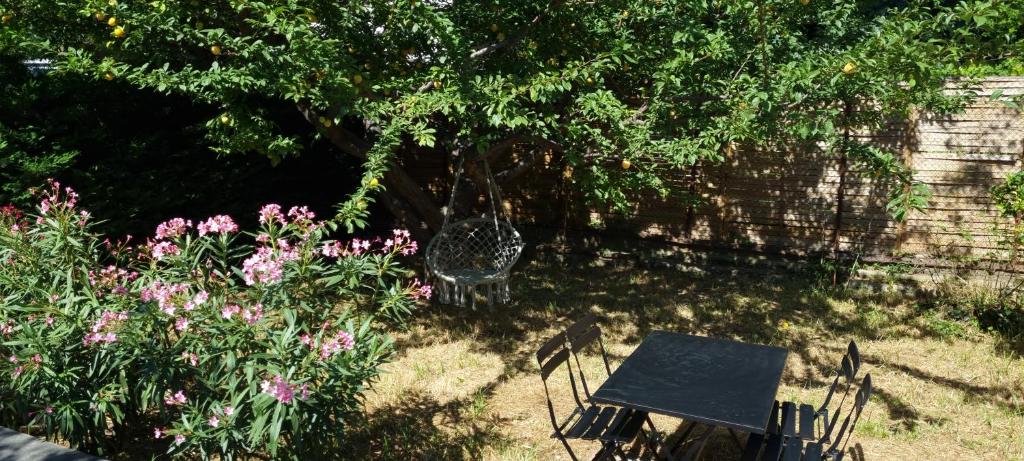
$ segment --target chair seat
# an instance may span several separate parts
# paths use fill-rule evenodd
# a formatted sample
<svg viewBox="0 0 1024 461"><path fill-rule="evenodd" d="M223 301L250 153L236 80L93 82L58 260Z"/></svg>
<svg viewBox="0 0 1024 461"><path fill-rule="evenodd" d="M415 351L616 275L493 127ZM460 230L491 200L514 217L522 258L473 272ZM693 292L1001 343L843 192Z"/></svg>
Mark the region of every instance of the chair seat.
<svg viewBox="0 0 1024 461"><path fill-rule="evenodd" d="M773 412L769 423L770 427L777 426L781 434L788 438L796 436L805 441L817 441L818 437L816 427L816 423L819 418L824 418L823 426L827 426L828 422L825 415L817 413L817 411L812 405L806 404L799 404L787 401L785 402L776 402L777 408L781 408L781 413Z"/></svg>
<svg viewBox="0 0 1024 461"><path fill-rule="evenodd" d="M627 443L635 439L647 417L647 413L628 409L592 405L584 411L581 415L569 428L564 434L567 439L598 440L615 443Z"/></svg>
<svg viewBox="0 0 1024 461"><path fill-rule="evenodd" d="M801 404L799 407L799 437L806 441L812 441L816 439L815 432L815 422L819 415L816 413L816 409L812 406L807 404ZM824 422L827 426L827 421Z"/></svg>

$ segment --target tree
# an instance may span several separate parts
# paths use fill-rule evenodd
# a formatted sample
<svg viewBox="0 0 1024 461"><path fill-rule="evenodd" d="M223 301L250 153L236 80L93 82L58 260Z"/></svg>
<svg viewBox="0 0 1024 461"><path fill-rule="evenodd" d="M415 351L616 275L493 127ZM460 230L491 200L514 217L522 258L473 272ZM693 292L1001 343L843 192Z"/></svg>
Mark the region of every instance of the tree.
<svg viewBox="0 0 1024 461"><path fill-rule="evenodd" d="M950 7L938 1L881 2L800 0L617 0L594 2L567 0L371 0L360 2L321 1L179 0L15 0L4 6L0 53L50 59L59 73L123 81L140 88L185 95L220 109L205 125L217 153L256 151L276 161L302 152L296 135L283 128L281 106L299 113L311 129L343 153L365 163L361 184L339 208L339 218L351 226L364 222L367 204L378 194L397 216L438 229L440 210L402 167L401 156L416 146L433 147L466 159L469 178L481 178L476 160L506 158L515 146L530 152L495 176L506 183L529 171L542 151L555 152L585 196L628 212L635 191L669 192L666 176L675 169L719 161L732 146L772 149L812 146L854 163L858 171L895 178L890 209L897 219L924 205L926 193L897 155L853 139L851 131L871 130L914 109L953 111L962 99L944 94L945 77L978 45L963 38L989 34L994 23L970 18L1001 16L1024 2L966 1ZM1021 32L1014 30L1000 40L1019 43Z"/></svg>

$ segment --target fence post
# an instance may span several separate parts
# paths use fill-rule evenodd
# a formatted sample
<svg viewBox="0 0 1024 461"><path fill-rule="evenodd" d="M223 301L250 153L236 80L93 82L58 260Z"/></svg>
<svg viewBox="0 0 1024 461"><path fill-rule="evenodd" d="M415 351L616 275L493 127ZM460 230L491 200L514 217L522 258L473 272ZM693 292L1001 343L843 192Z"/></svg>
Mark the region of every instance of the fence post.
<svg viewBox="0 0 1024 461"><path fill-rule="evenodd" d="M918 124L919 116L917 108L911 108L903 135L902 150L901 148L904 164L913 171L913 156L918 140ZM893 256L898 256L901 252L904 244L907 238L907 217L904 215L904 219L898 223L896 233L896 238L893 251ZM912 184L908 183L904 185L904 193L908 193Z"/></svg>
<svg viewBox="0 0 1024 461"><path fill-rule="evenodd" d="M842 216L845 203L845 183L848 167L848 163L847 150L851 135L849 121L852 108L848 101L844 103L844 142L840 153L838 169L838 179L836 211L831 242L832 258L838 259L840 242L841 228L843 223Z"/></svg>

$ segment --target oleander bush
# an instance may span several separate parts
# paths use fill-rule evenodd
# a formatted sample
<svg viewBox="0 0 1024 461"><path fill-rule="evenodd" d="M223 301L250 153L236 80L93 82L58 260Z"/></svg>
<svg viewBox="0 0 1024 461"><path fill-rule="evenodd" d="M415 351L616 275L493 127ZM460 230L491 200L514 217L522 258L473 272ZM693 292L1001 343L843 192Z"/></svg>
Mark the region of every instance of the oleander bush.
<svg viewBox="0 0 1024 461"><path fill-rule="evenodd" d="M260 209L260 229L253 234L241 233L231 216L220 215L195 223L178 217L159 225L154 236L138 244L102 240L87 212L78 208L74 191L51 182L34 215L24 216L9 207L3 211L0 237L0 328L3 334L0 414L5 425L43 429L47 437L97 452L113 451L143 423L175 454L192 457L232 459L252 453L298 459L342 443L347 423L360 417L360 396L394 350L385 328L402 323L431 292L398 263L400 258L416 252L417 244L401 229L384 239L339 241L328 238L335 225L317 219L305 208L268 205Z"/></svg>

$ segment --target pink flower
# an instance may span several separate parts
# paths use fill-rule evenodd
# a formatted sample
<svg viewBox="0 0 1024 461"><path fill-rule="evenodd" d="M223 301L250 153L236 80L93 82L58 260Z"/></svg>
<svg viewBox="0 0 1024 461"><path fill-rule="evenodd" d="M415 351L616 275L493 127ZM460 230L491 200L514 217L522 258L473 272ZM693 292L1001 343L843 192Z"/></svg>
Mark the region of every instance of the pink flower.
<svg viewBox="0 0 1024 461"><path fill-rule="evenodd" d="M208 300L209 294L205 291L201 291L196 294L192 300L186 302L183 306L184 310L189 311L193 310L196 307L204 303Z"/></svg>
<svg viewBox="0 0 1024 461"><path fill-rule="evenodd" d="M354 349L354 339L352 335L344 331L340 331L335 335L342 349L348 351Z"/></svg>
<svg viewBox="0 0 1024 461"><path fill-rule="evenodd" d="M371 243L367 240L354 239L351 243L352 251L352 255L359 255L370 248Z"/></svg>
<svg viewBox="0 0 1024 461"><path fill-rule="evenodd" d="M425 299L430 299L432 292L432 287L429 285L424 285L417 277L409 287L411 291L411 295L414 300Z"/></svg>
<svg viewBox="0 0 1024 461"><path fill-rule="evenodd" d="M60 299L58 295L56 294L51 294L50 298L49 296L49 300L51 303L55 303Z"/></svg>
<svg viewBox="0 0 1024 461"><path fill-rule="evenodd" d="M272 380L264 380L261 385L262 392L269 394L281 403L290 403L294 398L296 389L300 389L300 386L286 382L280 375L272 377ZM301 387L300 399L305 400L309 395L308 385L304 384Z"/></svg>
<svg viewBox="0 0 1024 461"><path fill-rule="evenodd" d="M178 390L175 394L165 397L165 404L170 406L179 405L187 403L187 399L182 390Z"/></svg>
<svg viewBox="0 0 1024 461"><path fill-rule="evenodd" d="M44 319L46 327L47 326L52 326L54 322L54 318L52 316L48 315Z"/></svg>
<svg viewBox="0 0 1024 461"><path fill-rule="evenodd" d="M309 346L312 343L312 339L309 334L304 334L300 336L300 342L305 345Z"/></svg>
<svg viewBox="0 0 1024 461"><path fill-rule="evenodd" d="M253 325L260 320L263 316L263 309L261 304L257 302L252 309L246 308L241 314L244 321L250 325Z"/></svg>
<svg viewBox="0 0 1024 461"><path fill-rule="evenodd" d="M218 427L220 421L218 417L214 415L209 418L208 422L211 427Z"/></svg>
<svg viewBox="0 0 1024 461"><path fill-rule="evenodd" d="M193 366L198 366L198 357L195 353L183 352L181 355L182 359L189 363Z"/></svg>
<svg viewBox="0 0 1024 461"><path fill-rule="evenodd" d="M168 315L173 315L177 305L183 295L187 293L189 288L187 284L165 284L157 280L151 287L142 290L141 295L141 300L145 302L156 300L160 308Z"/></svg>
<svg viewBox="0 0 1024 461"><path fill-rule="evenodd" d="M12 372L12 378L16 378L20 376L21 375L23 371L23 367L21 366L17 366Z"/></svg>
<svg viewBox="0 0 1024 461"><path fill-rule="evenodd" d="M297 259L297 254L291 251L285 251L279 256L275 256L273 249L269 247L260 247L257 252L248 258L243 263L243 273L246 284L251 286L257 283L268 284L274 283L280 281L283 277L283 266L285 261Z"/></svg>
<svg viewBox="0 0 1024 461"><path fill-rule="evenodd" d="M206 235L208 233L215 233L223 235L236 232L238 231L238 226L229 215L218 215L208 219L204 222L199 223L197 227L200 236Z"/></svg>
<svg viewBox="0 0 1024 461"><path fill-rule="evenodd" d="M309 210L305 205L301 207L292 207L288 212L288 216L292 218L293 222L298 223L306 223L310 222L315 218L315 214Z"/></svg>
<svg viewBox="0 0 1024 461"><path fill-rule="evenodd" d="M174 256L180 254L180 249L171 242L165 241L153 244L150 247L151 254L154 259L159 260L163 259L166 256Z"/></svg>
<svg viewBox="0 0 1024 461"><path fill-rule="evenodd" d="M267 204L260 209L259 214L260 215L259 222L262 224L268 224L276 221L282 224L286 223L284 215L282 214L280 205L274 204Z"/></svg>
<svg viewBox="0 0 1024 461"><path fill-rule="evenodd" d="M128 316L125 312L104 311L99 319L95 322L91 328L91 333L86 335L83 340L85 346L88 346L99 343L112 343L117 342L117 335L113 332L108 330L127 320Z"/></svg>
<svg viewBox="0 0 1024 461"><path fill-rule="evenodd" d="M175 436L175 443L178 444L185 442L186 438L184 435L179 434Z"/></svg>
<svg viewBox="0 0 1024 461"><path fill-rule="evenodd" d="M11 355L8 359L9 362L14 363L18 363L18 359L15 355Z"/></svg>
<svg viewBox="0 0 1024 461"><path fill-rule="evenodd" d="M163 429L158 427L154 428L154 438L158 439L162 438L165 434Z"/></svg>
<svg viewBox="0 0 1024 461"><path fill-rule="evenodd" d="M336 258L344 254L345 250L344 246L340 242L334 241L336 242L324 243L321 249L321 253L326 257Z"/></svg>
<svg viewBox="0 0 1024 461"><path fill-rule="evenodd" d="M342 331L338 331L334 337L323 342L320 347L320 359L324 361L342 350L348 351L354 348L354 339L348 332Z"/></svg>
<svg viewBox="0 0 1024 461"><path fill-rule="evenodd" d="M234 410L233 407L229 406L225 406L223 410L224 415L229 416L233 415Z"/></svg>
<svg viewBox="0 0 1024 461"><path fill-rule="evenodd" d="M182 332L186 331L189 325L189 320L184 317L179 317L175 323L175 330Z"/></svg>
<svg viewBox="0 0 1024 461"><path fill-rule="evenodd" d="M192 222L179 218L174 218L158 225L155 235L157 240L161 240L175 238L185 234L188 228L192 227Z"/></svg>
<svg viewBox="0 0 1024 461"><path fill-rule="evenodd" d="M54 410L55 409L51 406L47 406L44 411L45 411L46 414L52 414Z"/></svg>
<svg viewBox="0 0 1024 461"><path fill-rule="evenodd" d="M221 309L221 314L224 319L230 319L233 314L238 314L241 310L240 306L230 304Z"/></svg>
<svg viewBox="0 0 1024 461"><path fill-rule="evenodd" d="M402 246L401 253L402 255L407 256L415 254L418 249L418 245L416 241L411 241L403 247Z"/></svg>
<svg viewBox="0 0 1024 461"><path fill-rule="evenodd" d="M42 358L40 354L35 354L31 359L34 363L38 363L37 364L42 362Z"/></svg>

